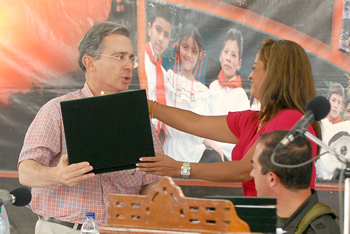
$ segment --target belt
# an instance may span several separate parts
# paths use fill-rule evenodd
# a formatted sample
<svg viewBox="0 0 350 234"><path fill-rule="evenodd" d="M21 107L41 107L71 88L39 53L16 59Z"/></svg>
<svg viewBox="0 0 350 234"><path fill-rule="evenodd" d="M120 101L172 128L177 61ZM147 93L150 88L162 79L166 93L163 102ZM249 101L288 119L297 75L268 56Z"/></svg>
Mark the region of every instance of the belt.
<svg viewBox="0 0 350 234"><path fill-rule="evenodd" d="M48 217L44 217L40 215L38 215L40 219L45 220L43 221L54 223L65 226L71 228L75 230L80 230L82 226L82 224L79 224L67 222L59 220L54 218Z"/></svg>

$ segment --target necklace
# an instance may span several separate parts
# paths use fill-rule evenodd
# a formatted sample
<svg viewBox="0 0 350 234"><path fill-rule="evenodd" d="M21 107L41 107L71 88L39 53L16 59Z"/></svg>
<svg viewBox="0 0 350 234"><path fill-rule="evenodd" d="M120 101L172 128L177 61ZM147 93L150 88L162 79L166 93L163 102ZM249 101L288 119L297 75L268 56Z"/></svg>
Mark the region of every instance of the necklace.
<svg viewBox="0 0 350 234"><path fill-rule="evenodd" d="M258 125L257 131L255 132L258 132L261 128L263 126L264 122L265 121L261 120L260 121Z"/></svg>

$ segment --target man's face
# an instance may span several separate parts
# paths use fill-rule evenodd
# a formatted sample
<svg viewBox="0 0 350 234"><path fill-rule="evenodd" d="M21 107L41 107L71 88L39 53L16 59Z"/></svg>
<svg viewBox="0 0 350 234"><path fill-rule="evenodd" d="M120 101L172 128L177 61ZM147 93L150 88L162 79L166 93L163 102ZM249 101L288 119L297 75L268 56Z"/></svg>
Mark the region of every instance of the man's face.
<svg viewBox="0 0 350 234"><path fill-rule="evenodd" d="M269 197L269 188L268 190L269 184L269 173L263 175L261 171L261 165L259 162L259 158L265 147L263 142L257 144L252 160L252 166L253 168L250 174L250 176L254 178L256 190L257 190L257 195L260 197Z"/></svg>
<svg viewBox="0 0 350 234"><path fill-rule="evenodd" d="M338 118L343 108L343 99L342 95L335 93L333 93L329 99L331 107L331 109L329 113L329 119L333 120L334 119Z"/></svg>
<svg viewBox="0 0 350 234"><path fill-rule="evenodd" d="M152 46L155 55L156 55L158 59L168 46L171 40L171 37L172 27L171 23L163 18L157 16L152 25L150 24L152 23L148 23L148 35L150 38L150 42Z"/></svg>
<svg viewBox="0 0 350 234"><path fill-rule="evenodd" d="M94 66L87 77L87 81L94 95L100 95L102 90L105 94L117 93L128 90L129 85L132 79L133 65L130 60L134 55L133 54L132 44L129 38L123 35L117 34L110 34L105 37L102 42L102 46L103 50L101 54L109 56L118 57L122 59L118 59L104 56L102 56L98 59L93 59ZM130 59L127 61L123 60L126 57Z"/></svg>
<svg viewBox="0 0 350 234"><path fill-rule="evenodd" d="M346 106L345 113L345 117L346 121L349 121L350 119L350 103Z"/></svg>
<svg viewBox="0 0 350 234"><path fill-rule="evenodd" d="M236 75L236 71L241 67L241 63L242 61L239 56L240 54L239 48L236 40L227 40L223 49L220 54L220 57L221 67L223 71L225 80L227 80L231 79Z"/></svg>

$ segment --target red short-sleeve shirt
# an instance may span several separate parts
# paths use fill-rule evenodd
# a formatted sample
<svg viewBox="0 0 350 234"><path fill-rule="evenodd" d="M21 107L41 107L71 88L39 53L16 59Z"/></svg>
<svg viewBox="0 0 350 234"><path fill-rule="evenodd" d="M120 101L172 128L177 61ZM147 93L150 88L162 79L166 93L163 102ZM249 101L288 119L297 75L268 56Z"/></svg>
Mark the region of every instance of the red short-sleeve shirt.
<svg viewBox="0 0 350 234"><path fill-rule="evenodd" d="M258 139L260 135L271 132L275 130L290 130L303 115L302 113L296 110L284 110L280 112L277 116L267 123L262 126L258 132L257 131L258 126L260 121L258 118L254 118L260 112L256 111L246 110L248 111L234 112L229 112L227 119L227 123L230 129L235 136L239 138L239 140L233 150L231 155L233 160L239 161L244 157L247 152ZM246 182L242 182L243 192L243 196L258 196L255 187L254 180ZM311 188L315 188L315 183L316 173L315 166L313 166L312 179L310 184ZM312 157L315 157L317 154L317 145L311 141L312 149ZM307 128L310 133L316 136L315 132L311 125Z"/></svg>

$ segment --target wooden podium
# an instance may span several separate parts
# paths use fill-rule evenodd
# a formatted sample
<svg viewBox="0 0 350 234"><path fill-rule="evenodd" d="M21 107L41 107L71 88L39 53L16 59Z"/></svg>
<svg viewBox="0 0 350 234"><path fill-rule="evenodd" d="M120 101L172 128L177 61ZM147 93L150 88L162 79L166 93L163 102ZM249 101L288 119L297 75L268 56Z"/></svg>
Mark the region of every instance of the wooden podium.
<svg viewBox="0 0 350 234"><path fill-rule="evenodd" d="M250 232L249 225L237 216L235 208L232 202L227 200L188 198L183 195L181 188L176 185L170 177L163 177L157 185L153 187L149 195L145 196L139 195L132 195L110 194L108 198L110 205L108 210L110 217L107 225L100 226L99 231L100 234L123 233L203 233L213 233Z"/></svg>

